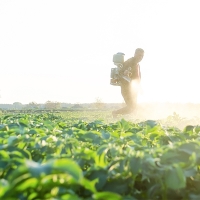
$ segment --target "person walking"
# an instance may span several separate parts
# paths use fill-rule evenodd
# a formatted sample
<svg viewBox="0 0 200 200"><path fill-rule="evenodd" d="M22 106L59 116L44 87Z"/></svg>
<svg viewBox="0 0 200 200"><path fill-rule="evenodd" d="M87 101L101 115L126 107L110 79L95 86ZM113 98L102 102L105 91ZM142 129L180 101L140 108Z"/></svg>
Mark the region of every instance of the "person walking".
<svg viewBox="0 0 200 200"><path fill-rule="evenodd" d="M123 66L121 71L122 75L128 76L131 80L130 82L122 78L121 77L120 83L121 81L121 94L125 102L126 106L118 110L112 112L113 119L114 118L115 118L119 115L123 115L130 114L134 112L137 104L137 99L140 85L141 77L140 66L139 64L140 62L143 58L144 54L144 50L140 48L137 48L135 51L134 57L129 58L128 60L123 63Z"/></svg>

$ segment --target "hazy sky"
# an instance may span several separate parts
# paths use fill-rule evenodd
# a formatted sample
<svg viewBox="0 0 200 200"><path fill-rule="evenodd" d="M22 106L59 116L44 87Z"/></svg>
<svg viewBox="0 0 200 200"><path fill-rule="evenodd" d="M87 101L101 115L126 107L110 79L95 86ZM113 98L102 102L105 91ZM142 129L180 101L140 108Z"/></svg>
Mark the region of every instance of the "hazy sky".
<svg viewBox="0 0 200 200"><path fill-rule="evenodd" d="M123 102L120 92L120 87L110 86L110 69L115 66L112 62L113 54L120 52L125 52L125 60L132 57L136 48L141 46L145 51L145 56L141 63L142 83L143 92L139 98L139 102L158 101L192 102L200 104L200 94L199 90L200 82L200 37L199 22L200 16L198 0L72 0L0 0L0 103L11 103L15 102L28 103L32 101L39 103L44 103L49 100L70 103L87 103L94 102L97 97L101 98L103 102Z"/></svg>

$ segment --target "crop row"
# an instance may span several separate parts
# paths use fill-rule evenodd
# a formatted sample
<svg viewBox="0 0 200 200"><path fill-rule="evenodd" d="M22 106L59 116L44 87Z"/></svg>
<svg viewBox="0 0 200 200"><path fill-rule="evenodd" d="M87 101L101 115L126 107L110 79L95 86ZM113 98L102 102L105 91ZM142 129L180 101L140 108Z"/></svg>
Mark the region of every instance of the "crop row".
<svg viewBox="0 0 200 200"><path fill-rule="evenodd" d="M192 200L200 199L200 175L199 171L200 161L200 126L186 126L184 130L180 130L175 127L165 127L156 121L150 120L138 123L134 123L123 119L119 121L111 123L106 123L101 120L95 120L91 122L72 120L63 117L58 114L47 113L39 114L14 114L1 116L0 121L0 199L10 200L57 199L61 199L65 200L70 199L84 199L88 200L93 199L99 200L110 199L124 199L128 200L155 199L165 200L169 199Z"/></svg>

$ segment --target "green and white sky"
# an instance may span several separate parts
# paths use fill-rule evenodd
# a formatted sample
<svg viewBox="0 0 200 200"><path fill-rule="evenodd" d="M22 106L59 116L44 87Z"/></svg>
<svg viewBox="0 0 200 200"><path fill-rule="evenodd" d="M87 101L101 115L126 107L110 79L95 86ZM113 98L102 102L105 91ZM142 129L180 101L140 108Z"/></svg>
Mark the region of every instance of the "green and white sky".
<svg viewBox="0 0 200 200"><path fill-rule="evenodd" d="M125 59L132 57L136 48L141 46L145 51L145 56L141 63L143 93L139 97L139 102L147 102L151 101L162 102L200 103L200 94L199 90L200 82L200 37L199 22L200 16L198 0L72 0L0 0L0 103L11 103L15 102L28 103L32 101L39 103L44 103L49 100L70 103L93 103L98 96L105 102L123 102L119 87L110 86L110 69L115 66L112 61L113 54L120 52L125 52Z"/></svg>

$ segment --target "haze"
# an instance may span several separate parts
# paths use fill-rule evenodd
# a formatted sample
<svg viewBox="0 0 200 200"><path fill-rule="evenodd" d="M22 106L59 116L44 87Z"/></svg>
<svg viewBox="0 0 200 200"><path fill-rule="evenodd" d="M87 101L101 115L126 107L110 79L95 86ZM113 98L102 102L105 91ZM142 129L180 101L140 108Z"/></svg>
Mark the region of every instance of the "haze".
<svg viewBox="0 0 200 200"><path fill-rule="evenodd" d="M0 0L0 7L0 92L0 103L12 103L17 101L25 104L34 101L38 103L43 103L49 100L61 102L80 103L87 103L94 102L97 97L101 98L104 103L123 103L119 87L110 86L110 70L113 66L112 55L118 52L125 52L125 60L134 55L135 48L140 47L145 50L145 56L141 63L142 83L143 92L139 97L139 102L161 102L200 103L200 97L198 89L200 84L199 76L200 72L199 48L200 44L198 22L200 18L199 5L198 0L122 0L98 1L90 0L80 1L33 0Z"/></svg>

